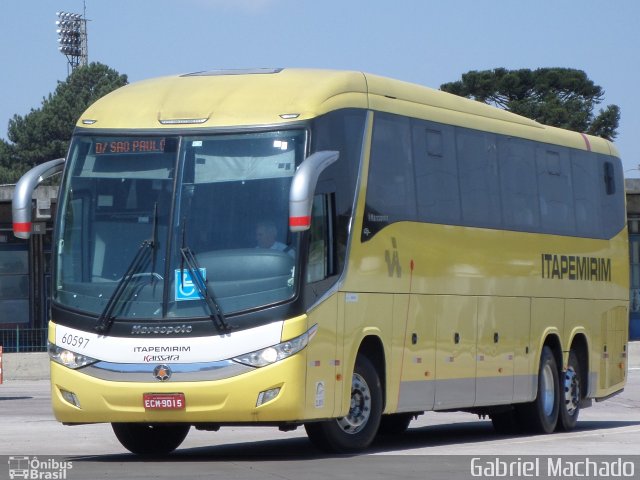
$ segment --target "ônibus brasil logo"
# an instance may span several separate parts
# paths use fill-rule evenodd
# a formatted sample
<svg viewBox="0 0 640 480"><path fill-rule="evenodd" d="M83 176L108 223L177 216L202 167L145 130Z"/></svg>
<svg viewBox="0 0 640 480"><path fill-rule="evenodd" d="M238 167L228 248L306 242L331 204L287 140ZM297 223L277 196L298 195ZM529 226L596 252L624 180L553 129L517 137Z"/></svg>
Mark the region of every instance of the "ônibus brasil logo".
<svg viewBox="0 0 640 480"><path fill-rule="evenodd" d="M46 480L64 480L68 478L67 472L73 468L73 462L64 460L57 460L53 458L40 459L36 456L32 457L26 456L12 456L8 457L9 475L10 480L21 478L23 479Z"/></svg>

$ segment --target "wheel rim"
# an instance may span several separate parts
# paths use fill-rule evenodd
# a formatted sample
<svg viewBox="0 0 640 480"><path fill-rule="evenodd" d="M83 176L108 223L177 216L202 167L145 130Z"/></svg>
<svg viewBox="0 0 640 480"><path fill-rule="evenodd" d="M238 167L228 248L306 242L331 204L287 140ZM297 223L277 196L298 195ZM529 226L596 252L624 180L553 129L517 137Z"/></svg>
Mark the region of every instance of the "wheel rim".
<svg viewBox="0 0 640 480"><path fill-rule="evenodd" d="M564 377L564 398L566 411L569 415L573 415L577 410L579 406L580 391L579 378L573 367L570 366L565 372Z"/></svg>
<svg viewBox="0 0 640 480"><path fill-rule="evenodd" d="M554 377L552 369L550 365L546 364L543 369L541 377L541 386L540 384L541 392L542 408L545 415L550 416L552 415L555 403L555 394Z"/></svg>
<svg viewBox="0 0 640 480"><path fill-rule="evenodd" d="M350 434L355 434L361 431L366 425L369 419L371 411L371 394L368 385L361 375L354 373L352 381L351 399L350 408L347 416L337 419L337 423L344 432Z"/></svg>

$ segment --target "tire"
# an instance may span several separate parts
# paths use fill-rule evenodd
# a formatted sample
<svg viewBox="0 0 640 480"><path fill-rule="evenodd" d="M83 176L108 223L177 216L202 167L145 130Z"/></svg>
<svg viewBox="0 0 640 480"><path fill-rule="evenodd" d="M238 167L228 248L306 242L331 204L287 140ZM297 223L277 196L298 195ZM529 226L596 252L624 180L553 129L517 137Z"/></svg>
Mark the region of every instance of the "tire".
<svg viewBox="0 0 640 480"><path fill-rule="evenodd" d="M521 432L521 427L515 409L492 414L490 416L494 429L497 433L505 435L513 435Z"/></svg>
<svg viewBox="0 0 640 480"><path fill-rule="evenodd" d="M536 433L550 433L554 431L558 422L560 406L560 393L559 372L556 361L551 349L547 346L544 346L541 353L538 375L538 386L536 399L532 402L521 405L518 410L518 418L520 422L528 431Z"/></svg>
<svg viewBox="0 0 640 480"><path fill-rule="evenodd" d="M318 448L326 452L339 453L353 452L363 450L371 444L377 434L380 423L382 410L382 390L379 375L369 360L363 356L358 356L352 379L351 404L349 412L346 417L305 424L305 429L310 440Z"/></svg>
<svg viewBox="0 0 640 480"><path fill-rule="evenodd" d="M114 432L119 441L126 449L135 454L144 455L155 455L166 454L172 452L183 442L189 431L191 425L185 424L150 424L128 423L113 423L112 426Z"/></svg>
<svg viewBox="0 0 640 480"><path fill-rule="evenodd" d="M414 414L410 413L401 413L397 414L383 415L381 418L380 425L378 429L378 435L399 435L406 432L412 419L414 418Z"/></svg>
<svg viewBox="0 0 640 480"><path fill-rule="evenodd" d="M581 389L581 374L580 367L577 356L572 349L569 355L568 368L563 373L561 377L561 393L559 419L557 426L557 430L562 431L570 431L575 428L578 418L580 410L580 404L582 392Z"/></svg>

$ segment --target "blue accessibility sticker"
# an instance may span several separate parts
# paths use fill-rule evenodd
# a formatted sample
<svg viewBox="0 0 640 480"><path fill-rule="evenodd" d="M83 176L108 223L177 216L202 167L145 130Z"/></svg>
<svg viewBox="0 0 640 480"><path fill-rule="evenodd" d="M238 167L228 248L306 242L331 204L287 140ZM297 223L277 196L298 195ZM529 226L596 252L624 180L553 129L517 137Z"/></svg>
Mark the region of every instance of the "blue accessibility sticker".
<svg viewBox="0 0 640 480"><path fill-rule="evenodd" d="M188 269L175 269L175 300L178 301L199 300L203 298L195 284L191 274ZM206 268L200 268L199 272L203 280L206 280Z"/></svg>

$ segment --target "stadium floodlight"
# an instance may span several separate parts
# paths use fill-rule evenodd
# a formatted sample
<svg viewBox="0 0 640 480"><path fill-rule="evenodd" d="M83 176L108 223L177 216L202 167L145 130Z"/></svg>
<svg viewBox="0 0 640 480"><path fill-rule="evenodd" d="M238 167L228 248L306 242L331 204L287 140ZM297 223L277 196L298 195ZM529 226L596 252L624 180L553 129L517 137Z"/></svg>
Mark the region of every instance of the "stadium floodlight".
<svg viewBox="0 0 640 480"><path fill-rule="evenodd" d="M58 11L56 15L58 19L56 22L56 32L58 36L58 50L66 56L71 71L80 65L84 66L88 64L87 31L87 23L86 16L74 13Z"/></svg>

